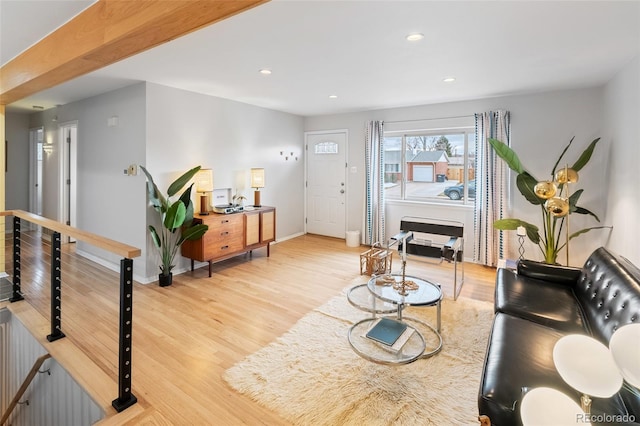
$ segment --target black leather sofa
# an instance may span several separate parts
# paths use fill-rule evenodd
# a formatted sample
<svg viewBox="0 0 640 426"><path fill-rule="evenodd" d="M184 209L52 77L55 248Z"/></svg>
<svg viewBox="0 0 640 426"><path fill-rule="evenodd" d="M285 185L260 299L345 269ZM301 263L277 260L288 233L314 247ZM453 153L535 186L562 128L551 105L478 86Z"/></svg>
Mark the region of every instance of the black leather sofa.
<svg viewBox="0 0 640 426"><path fill-rule="evenodd" d="M495 315L488 343L478 397L479 415L488 416L492 425L503 426L521 425L519 405L527 390L543 386L555 388L571 397L579 404L580 394L565 383L555 368L552 355L554 345L562 337L569 334L584 334L592 336L606 345L617 328L628 323L640 322L640 270L624 258L613 254L604 248L600 248L592 253L582 268L555 266L524 260L518 262L517 271L502 269L497 270L495 294ZM625 382L619 393L608 399L593 398L591 413L596 417L600 414L627 416L607 419L606 424L617 424L610 420L623 419L618 424L629 424L627 420L640 423L640 391Z"/></svg>

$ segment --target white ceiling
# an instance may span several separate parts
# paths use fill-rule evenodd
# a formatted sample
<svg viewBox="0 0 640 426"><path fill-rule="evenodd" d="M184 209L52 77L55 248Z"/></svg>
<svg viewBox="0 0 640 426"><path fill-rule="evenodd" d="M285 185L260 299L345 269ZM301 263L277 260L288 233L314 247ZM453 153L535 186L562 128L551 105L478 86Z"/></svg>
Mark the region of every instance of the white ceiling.
<svg viewBox="0 0 640 426"><path fill-rule="evenodd" d="M333 1L274 0L268 3L108 67L10 105L8 111L32 110L32 105L41 105L47 108L81 99L140 81L147 81L305 116L424 104L523 93L603 85L629 61L640 53L640 0L628 1ZM4 63L89 5L92 1L22 1L0 0L0 59ZM411 43L404 39L411 32L424 33L425 39ZM264 76L258 72L262 67L273 70L272 75ZM453 75L457 81L447 84L441 80ZM339 95L337 99L328 99L331 94Z"/></svg>

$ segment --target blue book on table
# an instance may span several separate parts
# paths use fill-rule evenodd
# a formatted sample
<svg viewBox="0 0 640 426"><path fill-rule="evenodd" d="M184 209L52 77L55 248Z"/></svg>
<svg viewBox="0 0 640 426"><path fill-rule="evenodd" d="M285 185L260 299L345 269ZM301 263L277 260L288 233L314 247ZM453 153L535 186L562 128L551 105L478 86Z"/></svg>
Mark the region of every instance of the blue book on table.
<svg viewBox="0 0 640 426"><path fill-rule="evenodd" d="M392 346L407 328L406 324L400 321L384 317L383 317L367 332L366 337L389 346Z"/></svg>

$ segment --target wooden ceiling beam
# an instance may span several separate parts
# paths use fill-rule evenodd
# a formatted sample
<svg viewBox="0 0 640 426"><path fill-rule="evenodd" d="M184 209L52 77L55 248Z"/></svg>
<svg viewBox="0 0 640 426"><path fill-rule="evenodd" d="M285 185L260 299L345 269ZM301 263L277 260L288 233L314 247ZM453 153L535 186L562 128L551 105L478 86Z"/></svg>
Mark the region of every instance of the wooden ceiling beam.
<svg viewBox="0 0 640 426"><path fill-rule="evenodd" d="M6 105L26 97L106 66L261 4L270 0L99 0L70 21L0 68L0 105Z"/></svg>

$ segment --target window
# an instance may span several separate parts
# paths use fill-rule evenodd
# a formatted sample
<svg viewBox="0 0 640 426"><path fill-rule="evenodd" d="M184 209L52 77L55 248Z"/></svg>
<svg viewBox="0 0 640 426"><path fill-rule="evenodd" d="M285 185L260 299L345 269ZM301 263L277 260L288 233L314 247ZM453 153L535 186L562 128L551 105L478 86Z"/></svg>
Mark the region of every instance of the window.
<svg viewBox="0 0 640 426"><path fill-rule="evenodd" d="M338 152L338 144L334 142L328 141L324 141L326 142L320 142L315 144L314 147L314 153L317 154L337 154Z"/></svg>
<svg viewBox="0 0 640 426"><path fill-rule="evenodd" d="M384 141L385 198L390 199L397 199L423 201L440 201L470 205L475 197L475 134L472 128L464 128L443 132L416 131L408 132L385 132Z"/></svg>

